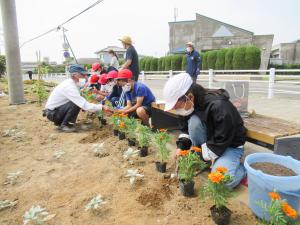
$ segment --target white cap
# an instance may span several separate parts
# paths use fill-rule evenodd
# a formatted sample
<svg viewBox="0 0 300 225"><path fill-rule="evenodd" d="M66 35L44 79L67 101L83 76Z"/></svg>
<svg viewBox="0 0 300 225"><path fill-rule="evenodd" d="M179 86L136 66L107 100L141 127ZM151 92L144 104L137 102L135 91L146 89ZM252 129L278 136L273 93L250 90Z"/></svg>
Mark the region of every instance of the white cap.
<svg viewBox="0 0 300 225"><path fill-rule="evenodd" d="M172 110L179 98L185 94L191 86L193 82L189 74L185 73L181 73L179 74L174 76L169 79L165 85L163 91L164 100L166 101L165 108L164 110L167 111Z"/></svg>

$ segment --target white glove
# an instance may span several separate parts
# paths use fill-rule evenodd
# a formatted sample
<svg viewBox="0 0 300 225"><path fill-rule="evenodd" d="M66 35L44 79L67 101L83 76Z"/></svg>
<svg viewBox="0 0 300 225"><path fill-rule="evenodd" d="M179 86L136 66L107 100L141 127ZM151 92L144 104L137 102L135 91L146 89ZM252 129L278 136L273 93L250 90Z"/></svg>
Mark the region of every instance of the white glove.
<svg viewBox="0 0 300 225"><path fill-rule="evenodd" d="M203 159L206 161L213 161L217 158L219 157L207 147L206 143L202 144L201 146Z"/></svg>

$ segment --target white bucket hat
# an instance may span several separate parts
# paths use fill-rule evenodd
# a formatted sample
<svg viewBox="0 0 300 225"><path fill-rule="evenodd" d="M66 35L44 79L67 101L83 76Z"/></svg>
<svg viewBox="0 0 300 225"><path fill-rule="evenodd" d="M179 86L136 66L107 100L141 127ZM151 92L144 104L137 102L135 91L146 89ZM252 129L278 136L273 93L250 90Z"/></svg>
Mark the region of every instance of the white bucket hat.
<svg viewBox="0 0 300 225"><path fill-rule="evenodd" d="M165 85L163 91L164 100L166 101L165 107L164 111L168 111L174 108L175 105L179 98L185 94L191 86L193 82L189 74L185 73L181 73L179 74L174 76L169 79Z"/></svg>

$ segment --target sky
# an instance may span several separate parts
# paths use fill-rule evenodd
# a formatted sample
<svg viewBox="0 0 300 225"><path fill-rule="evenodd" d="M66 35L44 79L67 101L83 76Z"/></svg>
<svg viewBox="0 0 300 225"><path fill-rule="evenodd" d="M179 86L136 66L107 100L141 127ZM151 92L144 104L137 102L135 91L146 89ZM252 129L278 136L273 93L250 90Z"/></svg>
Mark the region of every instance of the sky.
<svg viewBox="0 0 300 225"><path fill-rule="evenodd" d="M138 53L143 55L162 56L168 52L169 32L168 22L174 21L174 7L178 8L178 21L195 19L197 13L228 23L253 32L257 34L274 34L274 44L294 41L300 38L300 0L294 0L181 0L104 0L104 1L65 25L67 36L77 58L90 57L96 57L94 52L110 45L122 46L118 39L125 35L131 36ZM18 25L20 44L56 26L92 4L97 0L16 0ZM36 51L40 50L42 56L59 63L63 61L62 32L53 32L41 38L25 45L21 49L21 61L36 61ZM0 30L0 50L3 55L4 50L1 21Z"/></svg>

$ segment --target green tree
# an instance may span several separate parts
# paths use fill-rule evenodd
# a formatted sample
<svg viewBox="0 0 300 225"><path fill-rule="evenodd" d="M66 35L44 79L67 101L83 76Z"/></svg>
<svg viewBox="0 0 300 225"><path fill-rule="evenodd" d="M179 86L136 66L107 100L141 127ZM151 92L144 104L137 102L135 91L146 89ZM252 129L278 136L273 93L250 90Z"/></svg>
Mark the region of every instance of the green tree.
<svg viewBox="0 0 300 225"><path fill-rule="evenodd" d="M165 61L166 57L162 57L162 61L161 68L162 71L165 71Z"/></svg>
<svg viewBox="0 0 300 225"><path fill-rule="evenodd" d="M234 52L233 57L233 69L236 70L241 70L245 69L245 55L246 47L241 47L237 48Z"/></svg>
<svg viewBox="0 0 300 225"><path fill-rule="evenodd" d="M150 65L150 71L157 71L158 67L158 58L153 58L155 57L151 58Z"/></svg>
<svg viewBox="0 0 300 225"><path fill-rule="evenodd" d="M172 55L171 60L171 70L176 71L181 70L182 62L182 55L176 54L177 55Z"/></svg>
<svg viewBox="0 0 300 225"><path fill-rule="evenodd" d="M172 56L170 55L168 56L166 56L165 59L165 71L167 71L171 70L171 60Z"/></svg>
<svg viewBox="0 0 300 225"><path fill-rule="evenodd" d="M146 57L145 62L145 66L144 70L146 71L150 71L150 69L151 61L152 57Z"/></svg>
<svg viewBox="0 0 300 225"><path fill-rule="evenodd" d="M217 54L217 58L215 68L218 70L224 70L225 62L225 57L227 50L228 49L220 49L222 50L218 50Z"/></svg>
<svg viewBox="0 0 300 225"><path fill-rule="evenodd" d="M234 51L237 49L234 48L230 48L226 51L225 58L225 70L231 70L233 69L233 65L232 64Z"/></svg>
<svg viewBox="0 0 300 225"><path fill-rule="evenodd" d="M205 52L201 54L202 58L201 56L202 66L202 70L208 70L208 66L207 61L208 52Z"/></svg>
<svg viewBox="0 0 300 225"><path fill-rule="evenodd" d="M143 58L139 60L139 67L140 71L144 71L145 69L145 57L143 57Z"/></svg>
<svg viewBox="0 0 300 225"><path fill-rule="evenodd" d="M158 60L158 69L156 70L161 71L164 69L162 69L163 57L160 57Z"/></svg>
<svg viewBox="0 0 300 225"><path fill-rule="evenodd" d="M181 70L186 71L187 60L186 55L182 55L182 61Z"/></svg>
<svg viewBox="0 0 300 225"><path fill-rule="evenodd" d="M1 77L1 76L5 74L6 70L6 59L4 55L0 55L0 79Z"/></svg>
<svg viewBox="0 0 300 225"><path fill-rule="evenodd" d="M260 49L255 46L247 46L245 52L245 69L259 69L261 61L261 53Z"/></svg>
<svg viewBox="0 0 300 225"><path fill-rule="evenodd" d="M208 54L207 59L208 69L215 69L216 62L217 58L217 50L212 50L214 51L209 51Z"/></svg>

